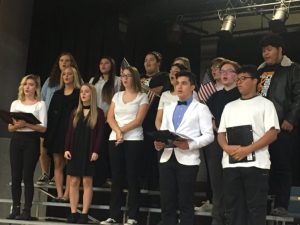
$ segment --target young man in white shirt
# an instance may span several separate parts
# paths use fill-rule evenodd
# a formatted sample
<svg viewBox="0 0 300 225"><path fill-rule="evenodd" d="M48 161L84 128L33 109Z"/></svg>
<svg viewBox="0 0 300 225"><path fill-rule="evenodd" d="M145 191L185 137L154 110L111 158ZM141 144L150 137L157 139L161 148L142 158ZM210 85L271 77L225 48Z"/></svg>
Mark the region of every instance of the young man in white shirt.
<svg viewBox="0 0 300 225"><path fill-rule="evenodd" d="M226 105L223 111L219 127L218 142L224 151L222 162L223 169L225 216L227 225L239 225L243 224L254 225L265 225L267 203L268 185L269 171L271 163L269 157L268 146L277 139L277 134L280 128L275 108L272 102L256 94L256 89L259 76L255 66L243 66L238 70L237 85L241 94L241 98L231 102ZM250 135L250 144L241 143L241 139L245 137L239 133L236 138L229 138L229 130L242 129Z"/></svg>
<svg viewBox="0 0 300 225"><path fill-rule="evenodd" d="M195 88L195 76L190 72L186 71L182 71L176 74L176 84L175 89L180 101L172 103L164 108L161 130L167 130L190 137L190 140L173 141L174 148L167 148L164 142L155 141L154 144L157 151L162 151L159 164L160 182L162 217L162 221L163 225L177 225L177 205L180 212L179 216L181 225L194 225L194 209L193 204L195 183L200 161L199 156L199 149L207 145L212 142L214 138L212 126L212 116L207 106L193 99L193 92Z"/></svg>

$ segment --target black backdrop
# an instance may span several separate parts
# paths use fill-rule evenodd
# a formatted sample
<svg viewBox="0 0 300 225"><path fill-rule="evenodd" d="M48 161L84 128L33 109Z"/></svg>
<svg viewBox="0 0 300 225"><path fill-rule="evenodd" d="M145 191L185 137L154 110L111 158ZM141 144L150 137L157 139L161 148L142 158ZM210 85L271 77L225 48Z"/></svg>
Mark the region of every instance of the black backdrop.
<svg viewBox="0 0 300 225"><path fill-rule="evenodd" d="M57 56L61 51L70 51L74 56L78 64L84 80L86 81L98 71L98 64L100 56L107 55L111 56L116 59L118 66L124 56L129 62L143 72L143 63L145 54L149 51L158 51L162 53L164 58L162 68L162 70L167 70L173 58L179 56L185 56L192 59L192 67L195 73L199 74L200 50L200 40L199 36L191 34L184 34L180 43L167 43L167 25L159 21L159 18L151 19L144 15L139 6L132 8L128 6L128 25L127 32L123 33L119 31L119 16L121 13L121 4L107 1L98 1L94 0L84 1L80 0L76 1L67 0L61 1L54 0L52 1L36 0L34 6L27 69L27 73L35 73L40 75L44 79L48 76L52 66Z"/></svg>

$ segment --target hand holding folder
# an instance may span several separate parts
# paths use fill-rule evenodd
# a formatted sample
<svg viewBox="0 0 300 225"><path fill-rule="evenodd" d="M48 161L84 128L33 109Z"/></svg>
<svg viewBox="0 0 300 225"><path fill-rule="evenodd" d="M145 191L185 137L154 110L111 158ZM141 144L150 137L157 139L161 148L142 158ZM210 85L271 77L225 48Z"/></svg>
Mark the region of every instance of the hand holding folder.
<svg viewBox="0 0 300 225"><path fill-rule="evenodd" d="M234 145L247 146L253 143L253 134L252 125L245 125L241 126L231 127L226 128L226 130L228 145ZM229 162L230 164L235 163L246 162L250 162L255 161L255 152L253 152L243 159L239 161L235 159L231 156L229 156Z"/></svg>
<svg viewBox="0 0 300 225"><path fill-rule="evenodd" d="M10 124L14 124L13 119L18 120L23 120L28 123L33 124L41 124L41 123L32 113L18 112L11 112L3 110L0 110L0 117L5 123Z"/></svg>
<svg viewBox="0 0 300 225"><path fill-rule="evenodd" d="M162 142L166 144L165 148L166 147L169 148L176 147L173 143L173 141L186 141L193 140L193 139L185 135L169 131L170 130L159 130L157 131L149 132L145 133L150 136L153 140Z"/></svg>

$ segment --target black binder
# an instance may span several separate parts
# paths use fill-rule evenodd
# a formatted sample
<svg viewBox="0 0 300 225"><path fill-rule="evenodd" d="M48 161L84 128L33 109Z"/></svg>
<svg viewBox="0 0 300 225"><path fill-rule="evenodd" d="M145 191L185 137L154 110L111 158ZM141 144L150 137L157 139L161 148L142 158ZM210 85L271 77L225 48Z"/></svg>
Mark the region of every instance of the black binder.
<svg viewBox="0 0 300 225"><path fill-rule="evenodd" d="M171 148L176 146L173 143L173 141L178 140L176 141L192 140L192 139L184 135L175 133L168 130L160 130L156 131L150 132L145 133L152 138L152 139L156 141L160 141L166 144L166 146L164 147Z"/></svg>
<svg viewBox="0 0 300 225"><path fill-rule="evenodd" d="M41 123L32 113L18 112L11 112L3 110L0 110L0 117L5 123L9 124L13 124L13 119L18 120L23 120L27 122L27 123L34 124L41 124Z"/></svg>
<svg viewBox="0 0 300 225"><path fill-rule="evenodd" d="M252 125L241 125L243 126L239 126L226 128L227 137L228 145L236 145L247 146L253 143L253 132ZM231 163L250 162L255 161L255 152L251 152L253 153L249 155L243 159L239 161L235 160L233 157L229 156L229 163Z"/></svg>

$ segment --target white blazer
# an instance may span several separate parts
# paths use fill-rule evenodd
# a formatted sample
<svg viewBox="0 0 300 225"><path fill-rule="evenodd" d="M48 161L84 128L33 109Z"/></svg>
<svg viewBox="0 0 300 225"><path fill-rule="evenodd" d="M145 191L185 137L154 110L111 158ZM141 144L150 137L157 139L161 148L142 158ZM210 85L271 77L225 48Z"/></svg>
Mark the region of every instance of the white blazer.
<svg viewBox="0 0 300 225"><path fill-rule="evenodd" d="M179 163L185 165L200 165L200 154L199 149L213 142L214 138L213 128L212 121L212 115L209 110L207 106L193 99L183 117L179 127L175 131L172 120L174 111L177 104L177 102L172 103L164 108L163 115L162 124L160 130L170 130L170 131L185 135L193 139L192 141L188 141L189 149L187 150L182 150L178 148L174 148L176 158ZM160 159L160 163L167 162L170 158L173 152L173 148L165 148L162 154Z"/></svg>

